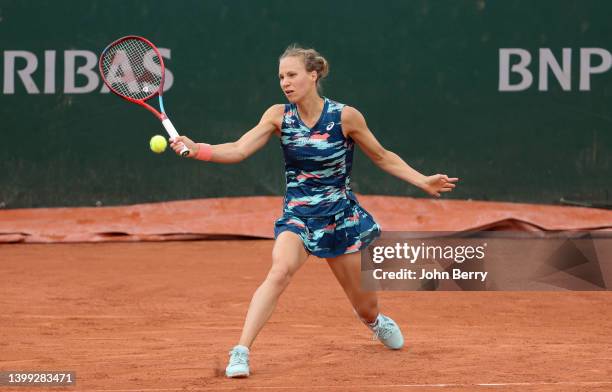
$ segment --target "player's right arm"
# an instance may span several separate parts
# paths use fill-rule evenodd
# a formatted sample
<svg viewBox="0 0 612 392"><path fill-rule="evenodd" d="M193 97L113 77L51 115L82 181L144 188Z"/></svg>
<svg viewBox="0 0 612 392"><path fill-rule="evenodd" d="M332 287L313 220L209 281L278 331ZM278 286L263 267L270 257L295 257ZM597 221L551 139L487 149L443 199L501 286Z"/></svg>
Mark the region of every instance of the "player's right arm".
<svg viewBox="0 0 612 392"><path fill-rule="evenodd" d="M265 145L273 133L280 131L283 113L284 113L284 105L278 104L272 106L264 112L260 121L256 126L247 132L235 142L211 145L212 155L210 161L218 163L237 163L243 161ZM190 151L189 157L194 158L198 155L200 146L184 135L171 140L171 147L179 155L183 145L187 146Z"/></svg>

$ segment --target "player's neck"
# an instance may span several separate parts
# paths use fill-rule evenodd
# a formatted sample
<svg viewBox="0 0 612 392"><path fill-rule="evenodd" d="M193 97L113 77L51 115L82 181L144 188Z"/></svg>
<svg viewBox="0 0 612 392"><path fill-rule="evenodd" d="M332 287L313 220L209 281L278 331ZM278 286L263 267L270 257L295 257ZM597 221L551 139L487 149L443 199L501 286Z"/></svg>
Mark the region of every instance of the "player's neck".
<svg viewBox="0 0 612 392"><path fill-rule="evenodd" d="M319 95L315 93L306 97L300 101L296 103L299 112L302 119L309 119L318 118L321 114L324 104L324 100Z"/></svg>

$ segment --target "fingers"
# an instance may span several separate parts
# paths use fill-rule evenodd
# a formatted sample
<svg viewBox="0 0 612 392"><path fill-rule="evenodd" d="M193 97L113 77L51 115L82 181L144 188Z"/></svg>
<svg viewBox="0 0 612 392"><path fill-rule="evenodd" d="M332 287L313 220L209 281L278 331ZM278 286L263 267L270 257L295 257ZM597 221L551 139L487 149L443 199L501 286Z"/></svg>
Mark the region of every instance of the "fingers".
<svg viewBox="0 0 612 392"><path fill-rule="evenodd" d="M447 183L443 183L437 190L439 192L451 192L455 187L456 189L456 184L455 184L451 182L445 182Z"/></svg>
<svg viewBox="0 0 612 392"><path fill-rule="evenodd" d="M430 187L424 189L427 194L433 197L439 197L441 196L438 190L434 188Z"/></svg>
<svg viewBox="0 0 612 392"><path fill-rule="evenodd" d="M190 140L189 139L183 136L178 136L174 138L169 138L170 143L170 147L179 155L180 155L182 150L186 147L186 140Z"/></svg>
<svg viewBox="0 0 612 392"><path fill-rule="evenodd" d="M176 141L170 144L171 147L175 152L176 153L180 155L181 151L183 150L185 146L182 142L178 141Z"/></svg>
<svg viewBox="0 0 612 392"><path fill-rule="evenodd" d="M170 143L170 147L173 149L175 149L175 145L180 142L182 142L182 140L181 136L179 136L175 138L170 138L168 139Z"/></svg>
<svg viewBox="0 0 612 392"><path fill-rule="evenodd" d="M173 146L172 147L172 148L175 152L176 153L180 155L182 150L183 150L184 145L182 143L178 143Z"/></svg>
<svg viewBox="0 0 612 392"><path fill-rule="evenodd" d="M441 180L445 182L452 183L456 182L460 179L456 177L448 177L448 175L444 174L436 174L434 176L436 180Z"/></svg>
<svg viewBox="0 0 612 392"><path fill-rule="evenodd" d="M448 183L453 183L458 181L460 179L455 177L451 178L444 174L439 174L436 176L440 176L440 178L444 181Z"/></svg>

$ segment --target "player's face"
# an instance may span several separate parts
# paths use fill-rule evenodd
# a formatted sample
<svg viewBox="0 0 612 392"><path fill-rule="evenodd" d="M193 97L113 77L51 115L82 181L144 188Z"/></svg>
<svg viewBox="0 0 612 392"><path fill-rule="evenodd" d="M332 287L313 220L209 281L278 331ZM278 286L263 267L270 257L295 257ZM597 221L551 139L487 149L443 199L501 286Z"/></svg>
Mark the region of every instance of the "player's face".
<svg viewBox="0 0 612 392"><path fill-rule="evenodd" d="M303 97L308 95L313 89L316 89L316 71L308 72L306 71L304 61L299 57L292 56L281 59L279 65L279 74L280 86L288 100L293 103L300 101Z"/></svg>

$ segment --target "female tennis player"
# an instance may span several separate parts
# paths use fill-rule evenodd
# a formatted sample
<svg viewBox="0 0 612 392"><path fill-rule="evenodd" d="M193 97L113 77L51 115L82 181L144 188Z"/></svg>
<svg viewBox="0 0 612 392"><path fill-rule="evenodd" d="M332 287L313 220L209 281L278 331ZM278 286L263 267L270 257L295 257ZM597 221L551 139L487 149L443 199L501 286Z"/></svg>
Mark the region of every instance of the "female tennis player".
<svg viewBox="0 0 612 392"><path fill-rule="evenodd" d="M371 215L360 206L350 187L350 176L355 142L368 157L383 170L437 197L443 192L450 192L458 179L442 174L424 176L409 166L396 154L383 148L369 129L363 116L358 110L319 95L320 82L328 73L328 63L317 51L292 45L279 57L279 72L280 86L289 103L273 105L263 115L259 123L235 142L215 145L195 143L184 135L171 140L171 146L178 155L185 145L192 158L219 163L236 163L244 160L263 147L273 134L280 138L285 161L286 189L282 217L275 222L275 242L272 253L272 265L266 278L254 293L247 313L239 343L231 350L226 377L249 377L249 351L256 337L272 314L279 298L288 285L292 277L305 262L309 254L324 258L348 297L357 315L384 345L391 349L400 349L405 342L400 329L392 319L380 313L376 293L363 291L360 286L360 251L380 235L380 228Z"/></svg>

